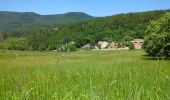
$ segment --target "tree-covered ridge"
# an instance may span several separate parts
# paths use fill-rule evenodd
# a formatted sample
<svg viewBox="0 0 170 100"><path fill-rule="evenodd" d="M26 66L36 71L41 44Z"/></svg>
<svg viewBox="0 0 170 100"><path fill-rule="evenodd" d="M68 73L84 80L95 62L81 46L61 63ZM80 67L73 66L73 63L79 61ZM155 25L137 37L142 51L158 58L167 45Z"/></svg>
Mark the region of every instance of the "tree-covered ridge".
<svg viewBox="0 0 170 100"><path fill-rule="evenodd" d="M117 35L122 35L126 36L129 35L134 37L138 37L142 38L143 37L143 33L145 29L145 26L152 20L158 19L159 17L167 11L153 11L149 12L135 13L122 14L101 18L94 20L78 24L70 26L70 30L75 31L87 33L92 34L97 34L101 32L104 32ZM106 33L105 36L107 36L108 35ZM109 37L105 37L107 38Z"/></svg>
<svg viewBox="0 0 170 100"><path fill-rule="evenodd" d="M11 12L1 11L0 14L0 30L8 30L12 28L12 29L15 28L19 28L23 26L26 26L40 24L46 24L44 25L51 24L67 24L80 22L85 21L92 19L94 19L95 18L87 14L79 12L73 12L62 14L46 15L41 15L36 13L30 12L22 12L24 13L18 12Z"/></svg>
<svg viewBox="0 0 170 100"><path fill-rule="evenodd" d="M145 29L151 20L155 20L157 19L165 13L170 11L169 10L165 10L163 11L154 11L135 13L122 14L106 17L100 18L93 20L85 22L73 24L74 25L67 25L62 27L56 26L54 27L59 27L58 30L53 30L53 28L46 30L40 32L33 35L32 42L34 48L32 49L38 50L38 48L40 48L47 49L45 48L55 49L61 44L67 44L65 43L75 42L75 47L79 48L89 43L92 45L96 45L97 42L101 40L114 41L122 42L123 41L129 41L135 38L143 38Z"/></svg>

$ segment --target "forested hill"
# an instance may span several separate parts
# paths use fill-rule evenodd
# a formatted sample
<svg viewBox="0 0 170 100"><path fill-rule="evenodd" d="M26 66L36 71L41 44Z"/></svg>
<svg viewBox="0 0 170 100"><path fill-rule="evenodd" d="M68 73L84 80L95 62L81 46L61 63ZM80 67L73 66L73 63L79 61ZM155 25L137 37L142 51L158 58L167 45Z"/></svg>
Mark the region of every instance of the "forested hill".
<svg viewBox="0 0 170 100"><path fill-rule="evenodd" d="M113 39L117 38L117 39L121 38L125 36L131 36L137 38L142 38L143 36L144 31L147 25L150 21L158 19L160 17L167 12L170 12L170 10L158 10L156 11L140 12L134 13L120 14L106 17L102 18L100 18L85 22L76 24L71 26L69 30L70 30L71 33L71 29L72 30L74 34L74 31L82 33L88 33L92 35L97 35L98 37L105 38L109 38Z"/></svg>
<svg viewBox="0 0 170 100"><path fill-rule="evenodd" d="M102 38L108 38L107 33L108 33L113 36L109 36L109 38L119 40L123 38L125 36L139 37L139 38L143 37L143 33L145 29L145 26L152 20L157 19L163 14L169 11L170 11L170 10L156 10L158 11L153 11L141 12L133 13L121 14L105 17L93 17L87 14L79 12L74 12L62 14L52 15L40 15L35 13L29 12L24 13L10 12L0 12L0 31L4 31L10 36L21 36L27 34L34 33L40 30L45 29L47 29L43 27L55 26L53 27L57 27L61 28L57 31L62 32L63 35L70 35L75 34L78 36L86 35L86 34L91 35L95 37L97 36L99 39ZM82 34L78 35L77 34L81 33Z"/></svg>
<svg viewBox="0 0 170 100"><path fill-rule="evenodd" d="M54 27L58 27L58 30L54 30L54 28L48 29L50 30L45 29L44 31L42 30L39 32L33 35L33 40L32 42L35 48L33 49L37 50L37 48L48 48L50 45L50 48L55 48L57 43L58 44L63 44L73 42L75 42L77 48L79 48L89 43L93 45L97 44L97 42L102 40L113 41L130 41L134 39L135 38L143 38L146 27L150 22L150 21L159 19L164 14L170 10L161 10L157 11L153 11L143 12L134 13L122 14L106 17L96 19L85 22L73 24L74 25L67 25L62 27L56 26Z"/></svg>
<svg viewBox="0 0 170 100"><path fill-rule="evenodd" d="M82 37L88 40L89 41L94 40L98 41L99 40L121 40L125 37L138 38L143 38L143 35L146 27L149 23L150 21L155 20L159 18L164 14L167 12L169 12L170 10L161 10L157 11L152 11L144 12L132 13L115 15L96 19L84 22L66 26L65 27L61 27L56 33L60 33L60 37L68 37L70 41L71 39L72 41L72 36L74 36L73 38L77 37L82 39Z"/></svg>
<svg viewBox="0 0 170 100"><path fill-rule="evenodd" d="M41 15L36 13L30 12L14 12L0 11L0 30L7 30L15 28L19 28L19 27L32 25L43 24L55 24L53 23L58 24L66 24L79 22L86 21L92 19L93 19L95 18L87 14L79 12L72 12L63 14L47 15Z"/></svg>

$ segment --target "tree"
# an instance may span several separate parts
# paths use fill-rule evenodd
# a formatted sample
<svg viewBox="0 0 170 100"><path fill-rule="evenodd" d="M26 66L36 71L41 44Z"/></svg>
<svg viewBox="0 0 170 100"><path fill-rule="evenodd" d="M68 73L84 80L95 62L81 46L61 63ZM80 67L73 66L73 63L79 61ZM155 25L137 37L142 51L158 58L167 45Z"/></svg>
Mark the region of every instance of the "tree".
<svg viewBox="0 0 170 100"><path fill-rule="evenodd" d="M156 57L157 56L163 56L167 58L169 58L170 56L170 12L167 13L160 18L160 19L152 21L148 26L145 33L145 37L144 48L148 55Z"/></svg>

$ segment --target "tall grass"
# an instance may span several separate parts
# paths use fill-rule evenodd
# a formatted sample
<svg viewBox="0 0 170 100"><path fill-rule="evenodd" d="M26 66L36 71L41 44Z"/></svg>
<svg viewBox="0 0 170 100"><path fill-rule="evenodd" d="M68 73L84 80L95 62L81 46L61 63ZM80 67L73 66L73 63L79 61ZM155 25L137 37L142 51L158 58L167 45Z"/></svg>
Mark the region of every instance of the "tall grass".
<svg viewBox="0 0 170 100"><path fill-rule="evenodd" d="M0 51L0 99L5 100L70 100L170 100L170 61L162 60L154 60L147 58L142 50L135 50L133 51L80 51L67 53L45 52L30 52L8 51Z"/></svg>

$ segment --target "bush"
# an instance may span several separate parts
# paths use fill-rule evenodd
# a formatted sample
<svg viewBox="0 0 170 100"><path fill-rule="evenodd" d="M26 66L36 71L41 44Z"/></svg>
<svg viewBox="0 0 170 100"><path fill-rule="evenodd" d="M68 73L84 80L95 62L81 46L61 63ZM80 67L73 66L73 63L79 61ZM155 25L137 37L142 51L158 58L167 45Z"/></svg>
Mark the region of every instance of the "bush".
<svg viewBox="0 0 170 100"><path fill-rule="evenodd" d="M133 43L131 41L129 44L129 49L131 50L135 49L135 47Z"/></svg>
<svg viewBox="0 0 170 100"><path fill-rule="evenodd" d="M66 45L61 45L57 47L57 50L61 52L67 52L72 51L76 51L77 48L76 48L75 44L69 43L64 44Z"/></svg>
<svg viewBox="0 0 170 100"><path fill-rule="evenodd" d="M71 51L76 51L77 47L76 49L75 45L70 45L68 47L70 52Z"/></svg>
<svg viewBox="0 0 170 100"><path fill-rule="evenodd" d="M169 58L170 56L170 13L165 14L164 16L157 20L151 22L150 25L149 24L145 33L145 37L144 48L148 55L156 57L157 56L163 56L167 58Z"/></svg>
<svg viewBox="0 0 170 100"><path fill-rule="evenodd" d="M22 50L20 51L30 50L31 48L28 43L27 40L24 39L24 38L20 38L12 41L11 40L8 48L10 50Z"/></svg>

